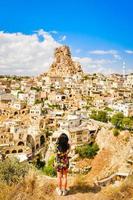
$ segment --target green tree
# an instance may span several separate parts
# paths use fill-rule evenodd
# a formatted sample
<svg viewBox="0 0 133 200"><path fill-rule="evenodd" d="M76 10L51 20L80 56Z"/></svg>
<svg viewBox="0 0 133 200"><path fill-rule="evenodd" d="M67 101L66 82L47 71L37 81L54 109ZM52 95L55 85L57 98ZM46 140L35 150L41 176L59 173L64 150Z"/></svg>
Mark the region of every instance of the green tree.
<svg viewBox="0 0 133 200"><path fill-rule="evenodd" d="M90 117L91 118L96 120L97 113L96 110L92 110Z"/></svg>
<svg viewBox="0 0 133 200"><path fill-rule="evenodd" d="M42 113L43 115L48 114L48 112L47 108L42 108Z"/></svg>
<svg viewBox="0 0 133 200"><path fill-rule="evenodd" d="M81 158L94 158L94 157L97 153L99 149L98 145L95 143L93 144L89 145L91 144L89 144L81 146L76 148L76 153L78 153Z"/></svg>
<svg viewBox="0 0 133 200"><path fill-rule="evenodd" d="M60 109L60 105L58 104L48 104L49 108L54 109Z"/></svg>
<svg viewBox="0 0 133 200"><path fill-rule="evenodd" d="M109 112L112 112L114 110L108 107L105 107L104 111L105 110Z"/></svg>
<svg viewBox="0 0 133 200"><path fill-rule="evenodd" d="M122 121L122 127L125 129L129 129L129 130L133 129L133 118L129 117L124 117Z"/></svg>
<svg viewBox="0 0 133 200"><path fill-rule="evenodd" d="M41 101L43 100L37 99L35 100L35 104L39 104L43 102Z"/></svg>
<svg viewBox="0 0 133 200"><path fill-rule="evenodd" d="M108 120L107 112L105 111L98 111L97 118L97 120L103 122L107 122Z"/></svg>
<svg viewBox="0 0 133 200"><path fill-rule="evenodd" d="M31 90L36 90L37 92L42 91L42 88L40 87L33 87L32 85Z"/></svg>
<svg viewBox="0 0 133 200"><path fill-rule="evenodd" d="M117 128L122 128L122 122L124 117L123 113L119 112L120 113L116 113L116 114L112 116L111 121L112 124Z"/></svg>
<svg viewBox="0 0 133 200"><path fill-rule="evenodd" d="M90 114L90 118L95 119L93 120L97 120L103 122L107 122L108 120L107 112L105 111L101 111L95 112L97 111L93 110L91 116Z"/></svg>

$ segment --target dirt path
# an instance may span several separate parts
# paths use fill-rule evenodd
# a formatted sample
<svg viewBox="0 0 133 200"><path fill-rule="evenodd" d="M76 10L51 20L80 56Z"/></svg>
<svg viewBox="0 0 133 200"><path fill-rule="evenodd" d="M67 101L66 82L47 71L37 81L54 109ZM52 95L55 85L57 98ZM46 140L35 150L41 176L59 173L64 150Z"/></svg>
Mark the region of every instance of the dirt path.
<svg viewBox="0 0 133 200"><path fill-rule="evenodd" d="M81 182L79 183L78 184L77 179L75 182L75 177L73 177L69 176L68 179L69 192L67 196L59 196L56 192L54 188L53 196L52 194L53 198L53 199L50 200L90 200L88 199L95 200L100 200L99 192L101 191L101 188L97 186L93 185L89 185ZM42 185L43 183L43 179L46 180L47 178L48 183L52 182L55 186L56 189L57 181L56 183L56 178L46 177L48 176L43 176L41 179ZM101 200L107 200L103 198L105 197L102 197Z"/></svg>

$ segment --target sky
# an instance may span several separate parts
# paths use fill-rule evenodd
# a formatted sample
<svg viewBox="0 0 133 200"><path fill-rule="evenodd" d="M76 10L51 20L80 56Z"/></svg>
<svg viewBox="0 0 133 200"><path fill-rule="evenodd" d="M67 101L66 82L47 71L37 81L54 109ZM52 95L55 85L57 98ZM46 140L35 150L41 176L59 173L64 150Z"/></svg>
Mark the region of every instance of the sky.
<svg viewBox="0 0 133 200"><path fill-rule="evenodd" d="M48 70L49 67L53 60L54 49L59 46L64 45L68 45L71 49L73 60L80 62L85 72L92 73L102 73L106 74L115 73L122 73L122 66L124 61L126 64L126 73L133 72L133 0L69 0L65 1L61 0L0 0L0 74L21 75L37 75Z"/></svg>

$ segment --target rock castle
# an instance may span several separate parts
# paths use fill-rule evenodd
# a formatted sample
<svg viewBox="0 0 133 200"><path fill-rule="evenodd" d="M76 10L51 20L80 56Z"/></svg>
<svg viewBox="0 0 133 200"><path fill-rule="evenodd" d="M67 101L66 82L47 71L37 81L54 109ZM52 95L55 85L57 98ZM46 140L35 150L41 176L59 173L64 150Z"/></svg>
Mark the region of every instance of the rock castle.
<svg viewBox="0 0 133 200"><path fill-rule="evenodd" d="M83 73L81 66L78 62L74 62L71 57L71 53L69 47L65 46L61 46L61 47L55 49L55 59L48 72L48 75L51 76L56 76L63 77L67 75L69 76L73 75L77 73Z"/></svg>

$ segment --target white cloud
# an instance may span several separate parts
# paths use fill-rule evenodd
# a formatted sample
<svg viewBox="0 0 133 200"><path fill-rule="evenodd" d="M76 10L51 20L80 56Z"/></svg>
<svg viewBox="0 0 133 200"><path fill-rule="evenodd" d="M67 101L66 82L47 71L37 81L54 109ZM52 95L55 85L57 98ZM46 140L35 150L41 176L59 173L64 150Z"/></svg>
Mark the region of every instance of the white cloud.
<svg viewBox="0 0 133 200"><path fill-rule="evenodd" d="M89 57L73 57L74 60L80 62L84 70L85 71L91 73L99 72L100 73L108 74L114 72L115 72L114 68L113 70L112 67L108 67L111 65L111 66L116 62L115 60L103 59L93 59Z"/></svg>
<svg viewBox="0 0 133 200"><path fill-rule="evenodd" d="M111 55L116 59L121 60L121 56L120 56L118 51L116 50L95 50L93 51L89 51L90 54L99 55Z"/></svg>
<svg viewBox="0 0 133 200"><path fill-rule="evenodd" d="M65 34L64 37L63 35L59 41L61 41L59 42L65 41L67 37L66 36Z"/></svg>
<svg viewBox="0 0 133 200"><path fill-rule="evenodd" d="M115 54L113 55L115 59L120 60L122 59L120 55L119 54Z"/></svg>
<svg viewBox="0 0 133 200"><path fill-rule="evenodd" d="M27 75L36 75L45 71L48 69L53 60L54 49L59 46L62 45L54 39L51 35L51 34L42 29L38 31L31 35L27 35L20 33L10 33L0 32L0 74L13 74L22 75L20 74Z"/></svg>
<svg viewBox="0 0 133 200"><path fill-rule="evenodd" d="M21 33L6 33L1 31L0 34L0 74L10 74L10 75L14 74L19 75L37 75L39 74L47 71L53 61L54 51L54 49L62 44L54 39L50 32L47 32L42 29L41 29L30 35L28 35ZM115 64L117 69L118 60L114 59L106 59L108 58L100 59L96 59L89 57L74 57L74 60L79 61L83 67L84 70L91 73L96 72L106 73L110 73L115 72L114 65L115 67ZM115 56L119 54L114 50L109 50L108 53L110 53ZM107 54L107 52L100 52L100 50L94 52L99 54L100 55L104 55L101 53ZM76 49L75 52L80 53L82 49ZM62 41L66 39L66 35L62 36Z"/></svg>
<svg viewBox="0 0 133 200"><path fill-rule="evenodd" d="M133 54L133 50L125 50L125 53L129 54Z"/></svg>
<svg viewBox="0 0 133 200"><path fill-rule="evenodd" d="M117 51L115 50L96 50L88 52L91 54L102 55L111 54L112 55L117 54Z"/></svg>
<svg viewBox="0 0 133 200"><path fill-rule="evenodd" d="M58 34L58 31L54 30L52 31L48 32L50 33L55 34Z"/></svg>

